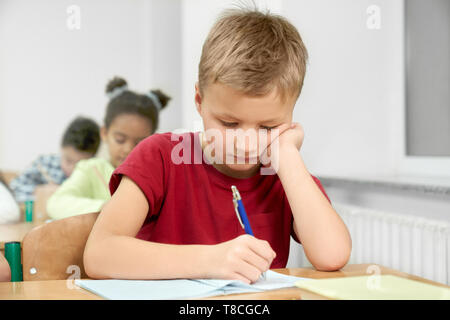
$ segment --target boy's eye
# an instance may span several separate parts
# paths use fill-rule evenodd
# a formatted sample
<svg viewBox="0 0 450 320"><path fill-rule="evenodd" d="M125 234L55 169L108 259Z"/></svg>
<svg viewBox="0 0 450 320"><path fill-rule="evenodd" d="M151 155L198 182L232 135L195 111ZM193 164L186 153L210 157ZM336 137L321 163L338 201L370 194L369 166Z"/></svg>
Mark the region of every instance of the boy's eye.
<svg viewBox="0 0 450 320"><path fill-rule="evenodd" d="M115 139L116 143L121 144L123 144L125 141L126 140L120 139Z"/></svg>
<svg viewBox="0 0 450 320"><path fill-rule="evenodd" d="M277 127L275 126L270 127L266 126L261 126L261 129L264 129L269 131Z"/></svg>
<svg viewBox="0 0 450 320"><path fill-rule="evenodd" d="M235 122L230 122L222 121L222 120L219 122L223 123L221 124L227 127L235 127L239 124Z"/></svg>

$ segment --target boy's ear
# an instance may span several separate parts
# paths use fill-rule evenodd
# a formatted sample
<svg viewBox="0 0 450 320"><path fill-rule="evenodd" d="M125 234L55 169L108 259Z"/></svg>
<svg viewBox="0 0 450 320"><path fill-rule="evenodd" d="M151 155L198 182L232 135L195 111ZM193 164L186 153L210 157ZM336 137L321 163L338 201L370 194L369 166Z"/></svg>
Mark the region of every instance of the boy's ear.
<svg viewBox="0 0 450 320"><path fill-rule="evenodd" d="M199 114L201 115L201 111L202 97L201 97L198 85L198 82L196 82L195 87L195 100L196 108Z"/></svg>

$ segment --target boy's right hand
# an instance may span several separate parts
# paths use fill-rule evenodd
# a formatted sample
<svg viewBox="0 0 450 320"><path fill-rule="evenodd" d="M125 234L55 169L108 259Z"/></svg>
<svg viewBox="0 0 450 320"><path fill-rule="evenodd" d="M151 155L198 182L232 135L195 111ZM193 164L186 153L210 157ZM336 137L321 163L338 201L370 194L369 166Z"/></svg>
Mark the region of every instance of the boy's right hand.
<svg viewBox="0 0 450 320"><path fill-rule="evenodd" d="M248 284L257 281L261 274L269 269L276 254L267 241L258 239L249 235L242 235L231 240L212 246L213 251L210 268L210 272L211 278L240 280Z"/></svg>

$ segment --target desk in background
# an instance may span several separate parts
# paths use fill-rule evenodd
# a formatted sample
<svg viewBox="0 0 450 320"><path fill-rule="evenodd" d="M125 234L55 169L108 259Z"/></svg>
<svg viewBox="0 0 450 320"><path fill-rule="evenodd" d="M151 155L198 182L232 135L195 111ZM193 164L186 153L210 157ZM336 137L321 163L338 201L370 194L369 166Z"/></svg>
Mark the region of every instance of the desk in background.
<svg viewBox="0 0 450 320"><path fill-rule="evenodd" d="M18 223L6 224L0 224L0 251L4 253L4 243L9 242L16 241L21 242L27 233L34 228L45 223L49 218L43 208L45 206L48 196L49 195L40 195L34 203L33 208L33 222L25 222L25 206L22 202L20 205L21 211L20 221Z"/></svg>

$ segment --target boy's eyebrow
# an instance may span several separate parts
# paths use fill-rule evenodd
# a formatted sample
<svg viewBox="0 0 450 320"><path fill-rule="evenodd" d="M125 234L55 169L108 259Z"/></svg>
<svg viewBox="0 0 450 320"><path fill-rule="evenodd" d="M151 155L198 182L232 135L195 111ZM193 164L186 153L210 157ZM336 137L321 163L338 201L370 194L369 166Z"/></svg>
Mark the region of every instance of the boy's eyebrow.
<svg viewBox="0 0 450 320"><path fill-rule="evenodd" d="M225 118L235 121L240 121L240 120L231 115L226 114L222 114L221 113L214 115L219 118Z"/></svg>
<svg viewBox="0 0 450 320"><path fill-rule="evenodd" d="M216 117L221 118L226 118L233 121L239 122L242 121L238 119L231 115L226 114L222 114L218 113L220 114L216 114ZM277 123L281 122L281 120L277 118L275 118L266 120L260 122L260 124L269 123Z"/></svg>

